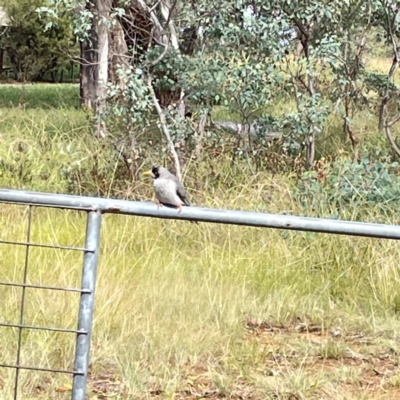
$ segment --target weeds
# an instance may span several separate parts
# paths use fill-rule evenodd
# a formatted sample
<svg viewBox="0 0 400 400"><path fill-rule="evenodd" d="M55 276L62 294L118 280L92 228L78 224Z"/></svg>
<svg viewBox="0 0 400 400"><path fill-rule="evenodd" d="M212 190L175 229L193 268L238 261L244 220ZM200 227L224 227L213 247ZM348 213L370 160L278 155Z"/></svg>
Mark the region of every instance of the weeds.
<svg viewBox="0 0 400 400"><path fill-rule="evenodd" d="M347 355L345 342L327 341L316 352L292 342L289 350L288 343L260 342L251 345L244 336L244 322L249 319L276 321L284 326L289 326L295 318L302 320L310 318L328 330L339 325L342 332L378 332L385 337L394 334L399 325L395 313L382 301L388 294L397 292L396 285L381 287L373 281L379 259L390 251L394 262L386 266L386 274L396 280L398 251L388 242L360 238L355 249L348 238L322 235L309 242L308 249L304 252L304 235L293 235L289 240L281 237L278 231L206 224L194 227L190 224L110 215L104 218L96 304L91 374L99 377L112 372L123 380L125 391L135 398L146 392L160 390L171 393L181 390L186 385L185 374L194 375L196 368L205 368L201 374L207 383L207 390L215 390L219 393L233 393L239 386L258 388L253 379L269 380L262 371L271 354L274 370L281 371L285 393L296 393L301 398L309 398L325 384L314 384L304 363L313 354L327 360L341 360ZM28 282L59 286L79 285L81 263L80 254L57 252L51 249L32 249ZM64 211L34 209L33 242L82 246L84 227L84 216ZM73 294L62 294L31 290L28 294L25 323L74 328L78 303ZM25 364L71 368L74 340L66 335L27 331L24 337L23 356ZM2 206L1 238L8 240L23 237L24 212L16 207ZM3 248L1 262L2 280L20 280L23 252L8 246ZM12 323L17 317L19 290L2 288L1 297L8 299L1 311L1 319ZM15 349L14 332L3 330L2 355L12 362ZM47 390L65 385L65 376L49 380L39 375L34 381ZM33 390L28 377L23 381L26 393ZM345 279L340 285L338 267L346 271ZM285 370L292 364L303 366L297 372ZM258 390L261 399L273 389ZM4 394L11 390L12 380L3 387ZM329 252L335 253L335 264L329 262ZM323 265L319 272L313 270L313 265ZM356 265L366 271L362 275ZM372 251L364 252L365 245ZM0 371L4 380L6 372ZM345 269L351 263L353 268Z"/></svg>
<svg viewBox="0 0 400 400"><path fill-rule="evenodd" d="M333 359L338 360L343 358L346 352L346 346L342 343L332 340L331 340L326 343L322 345L321 346L319 350L319 355L324 359Z"/></svg>
<svg viewBox="0 0 400 400"><path fill-rule="evenodd" d="M398 262L400 251L397 242L201 223L194 226L185 222L107 215L103 221L91 361L90 398L113 397L121 399L220 397L255 399L275 398L310 399L372 398L383 388L394 398L399 395L396 374L398 356L395 350L398 337L399 281ZM116 155L91 138L85 116L70 107L51 114L39 109L0 109L0 186L55 192L70 192L150 200L152 196L151 184L138 177L132 183L124 177ZM273 175L262 171L252 175L249 168L221 156L208 162L187 164L185 183L198 206L299 214L301 209L292 196L293 180L290 175ZM50 249L31 248L28 282L54 286L80 286L81 254ZM84 246L85 216L75 212L34 208L32 241L38 243ZM72 293L64 294L28 289L25 324L49 325L75 329L79 298ZM22 364L71 369L75 338L66 334L25 331L23 339ZM68 399L71 383L66 376L41 373L24 372L20 378L24 399ZM24 241L26 233L26 206L0 205L0 236L2 240ZM0 246L0 280L21 282L24 247ZM0 320L17 324L20 293L18 288L0 287ZM15 363L16 330L1 328L0 362ZM10 399L13 383L13 371L0 368L0 398ZM379 216L383 222L396 223L394 214L380 215L377 207L368 209L370 220ZM366 334L375 347L350 339L357 333L363 341ZM331 331L340 332L340 338L330 338ZM373 368L383 372L387 375L375 375Z"/></svg>

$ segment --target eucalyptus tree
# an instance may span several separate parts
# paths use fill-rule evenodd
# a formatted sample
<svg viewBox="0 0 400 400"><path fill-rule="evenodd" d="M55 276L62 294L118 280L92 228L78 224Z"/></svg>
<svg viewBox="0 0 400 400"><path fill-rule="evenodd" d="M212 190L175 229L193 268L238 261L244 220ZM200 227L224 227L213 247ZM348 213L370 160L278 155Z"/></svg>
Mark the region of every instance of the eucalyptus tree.
<svg viewBox="0 0 400 400"><path fill-rule="evenodd" d="M383 30L383 40L390 45L392 50L392 62L386 77L379 74L373 74L372 84L376 86L380 92L381 100L379 115L379 128L382 129L384 128L390 144L396 154L400 157L400 149L392 134L392 128L400 119L400 114L398 110L400 103L400 90L395 82L395 74L399 67L400 61L400 52L399 54L400 45L399 41L400 37L400 5L397 1L389 0L379 0L375 10L376 24L380 26Z"/></svg>
<svg viewBox="0 0 400 400"><path fill-rule="evenodd" d="M366 101L364 90L371 77L363 66L371 30L383 26L388 37L397 37L393 30L393 10L389 0L270 0L219 0L217 9L211 0L186 1L180 0L55 0L52 5L39 11L56 16L58 6L75 13L74 31L81 41L82 80L81 85L83 102L95 109L98 133L104 136L110 134L103 123L106 118L117 117L127 129L132 151L139 151L139 132L145 130L156 114L179 174L179 149L192 136L198 154L204 140L204 120L217 105L222 106L246 128L238 146L244 146L247 156L251 155L251 128L255 120L272 122L268 111L278 102L287 101L293 104L291 110L272 119L275 128L286 130L286 145L293 143L293 156L303 151L306 169L314 164L316 138L326 125L326 119L330 112L338 112L343 117L343 130L355 148L357 139L352 128L353 115ZM192 130L185 118L189 111L193 115L199 115L200 123ZM263 135L263 129L257 129L258 135Z"/></svg>

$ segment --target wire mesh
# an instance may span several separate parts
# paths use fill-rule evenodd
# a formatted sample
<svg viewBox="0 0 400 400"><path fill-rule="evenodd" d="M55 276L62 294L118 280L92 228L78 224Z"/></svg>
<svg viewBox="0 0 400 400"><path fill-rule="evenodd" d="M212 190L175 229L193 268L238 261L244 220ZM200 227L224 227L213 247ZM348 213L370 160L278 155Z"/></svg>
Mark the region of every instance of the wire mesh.
<svg viewBox="0 0 400 400"><path fill-rule="evenodd" d="M15 322L5 320L6 310L2 310L4 315L0 320L0 327L6 329L13 329L17 330L16 339L16 345L14 362L6 362L0 353L0 367L15 370L12 393L12 398L16 400L24 398L25 394L21 387L21 370L66 374L72 380L71 391L71 399L76 400L84 400L86 392L94 302L94 294L99 243L101 213L93 210L87 210L87 221L84 246L72 246L44 243L32 239L34 209L40 206L28 204L26 216L27 223L23 240L9 240L0 237L0 248L6 246L25 247L23 261L18 269L22 271L22 279L18 281L19 270L12 278L0 281L0 287L18 290L20 291L19 299L13 300L16 310L17 318ZM79 252L83 254L83 262L80 286L60 286L37 283L31 283L29 277L34 270L32 266L31 251L36 248L59 252ZM69 327L29 323L26 319L27 307L29 306L28 291L44 290L49 292L74 294L79 296L76 322L77 328L73 329ZM24 361L23 350L27 335L26 331L33 332L41 331L63 335L73 334L76 336L73 357L69 362L70 368L65 368L54 366L30 364ZM26 208L26 205L19 205L22 207Z"/></svg>

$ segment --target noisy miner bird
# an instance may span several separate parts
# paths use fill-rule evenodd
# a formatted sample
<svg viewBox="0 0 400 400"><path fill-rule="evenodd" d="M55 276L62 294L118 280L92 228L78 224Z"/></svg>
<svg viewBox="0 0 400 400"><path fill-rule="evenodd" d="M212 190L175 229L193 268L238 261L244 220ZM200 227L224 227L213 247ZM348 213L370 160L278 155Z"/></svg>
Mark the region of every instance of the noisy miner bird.
<svg viewBox="0 0 400 400"><path fill-rule="evenodd" d="M187 198L187 193L185 189L182 184L176 176L169 172L166 168L158 166L153 166L151 170L144 172L145 175L151 175L154 180L154 187L157 200L158 206L162 206L163 205L178 208L180 213L182 210L182 206L189 206L190 204Z"/></svg>

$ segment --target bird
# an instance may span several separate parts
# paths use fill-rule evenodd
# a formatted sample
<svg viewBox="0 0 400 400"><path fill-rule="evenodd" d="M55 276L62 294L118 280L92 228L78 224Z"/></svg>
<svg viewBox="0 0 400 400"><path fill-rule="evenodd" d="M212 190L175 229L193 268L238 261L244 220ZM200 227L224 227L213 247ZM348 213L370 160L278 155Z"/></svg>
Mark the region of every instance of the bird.
<svg viewBox="0 0 400 400"><path fill-rule="evenodd" d="M190 203L187 197L187 193L184 187L177 177L165 168L157 165L156 165L152 167L152 169L144 172L143 175L151 175L154 181L154 187L158 206L160 207L164 205L168 207L175 207L179 209L178 214L182 211L182 206L190 206Z"/></svg>

